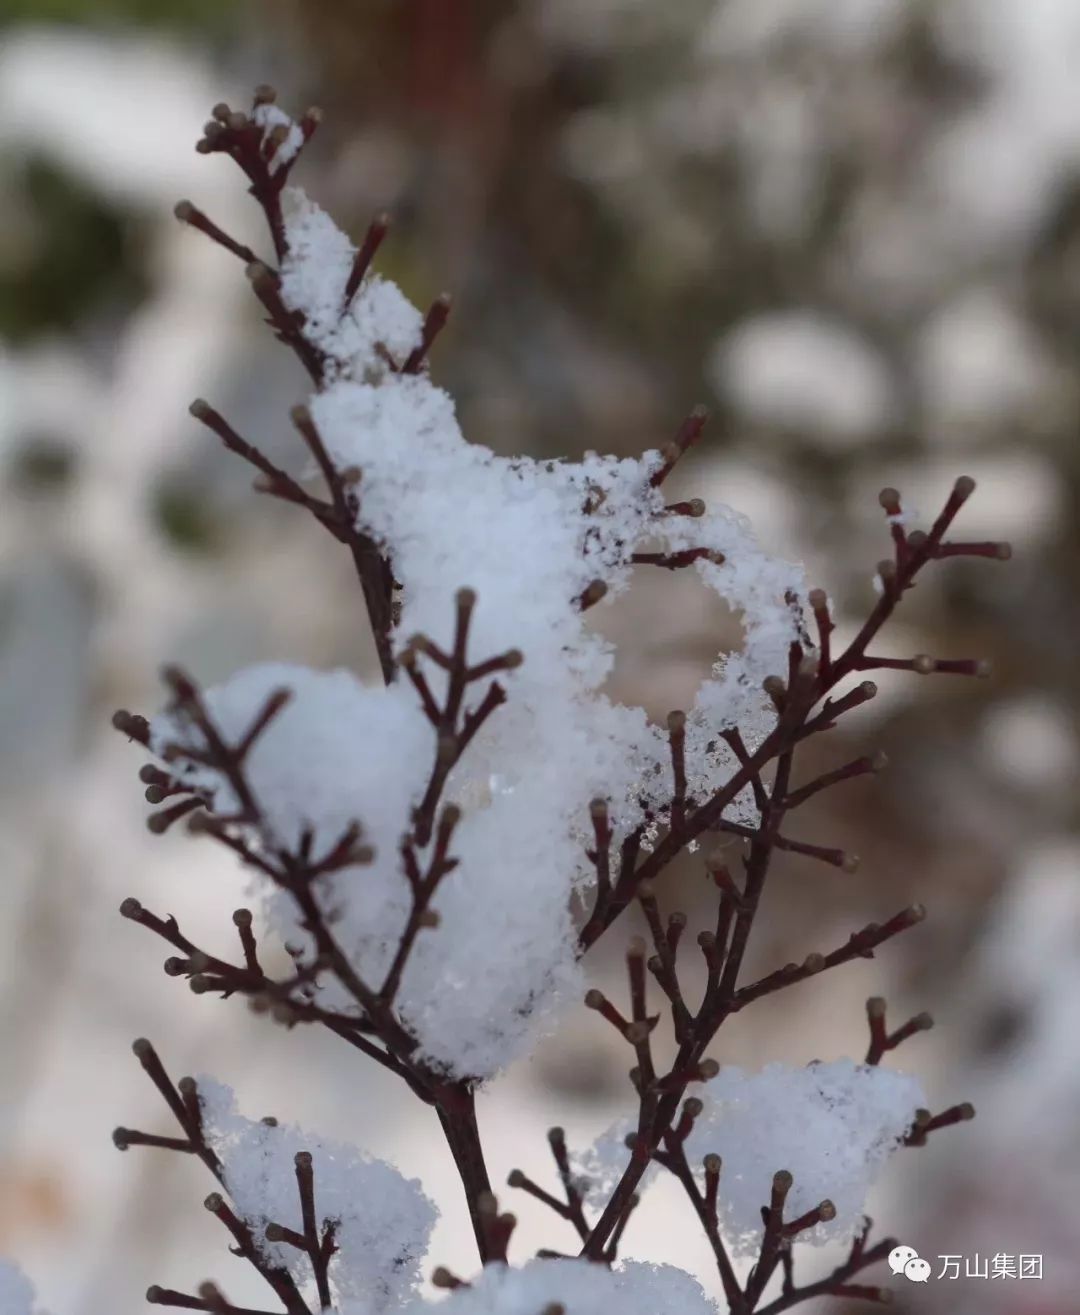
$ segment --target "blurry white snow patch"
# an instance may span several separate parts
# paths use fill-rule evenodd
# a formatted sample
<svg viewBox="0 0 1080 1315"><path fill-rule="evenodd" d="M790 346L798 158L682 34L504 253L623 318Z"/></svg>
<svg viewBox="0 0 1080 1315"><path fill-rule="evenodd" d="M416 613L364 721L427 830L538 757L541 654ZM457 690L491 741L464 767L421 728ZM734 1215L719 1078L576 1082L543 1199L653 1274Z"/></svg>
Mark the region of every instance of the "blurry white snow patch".
<svg viewBox="0 0 1080 1315"><path fill-rule="evenodd" d="M194 153L192 125L205 121L209 107L220 98L220 74L211 79L208 65L176 45L150 38L98 34L67 27L30 28L7 32L0 50L0 147L23 151L30 147L49 152L94 187L128 202L170 203L197 185L205 197L208 181L204 158Z"/></svg>
<svg viewBox="0 0 1080 1315"><path fill-rule="evenodd" d="M34 1291L30 1283L19 1268L11 1262L0 1259L0 1314L5 1315L32 1315Z"/></svg>
<svg viewBox="0 0 1080 1315"><path fill-rule="evenodd" d="M993 78L989 96L944 131L929 163L929 179L954 212L958 241L969 247L973 235L1006 244L1023 238L1043 219L1059 188L1080 159L1080 85L1075 77L1080 28L1080 8L1071 0L958 0L931 8L931 14L952 55L973 62Z"/></svg>
<svg viewBox="0 0 1080 1315"><path fill-rule="evenodd" d="M875 351L848 328L807 309L761 315L742 322L719 343L712 359L713 384L749 422L804 433L830 445L847 446L874 436L889 423L893 407L893 390L887 367Z"/></svg>
<svg viewBox="0 0 1080 1315"><path fill-rule="evenodd" d="M557 1260L533 1260L515 1270L500 1264L488 1265L470 1287L457 1289L447 1299L430 1302L418 1301L407 1309L410 1315L435 1308L449 1315L539 1315L553 1304L564 1308L568 1315L606 1315L616 1311L623 1315L716 1315L717 1307L706 1296L696 1278L673 1266L624 1261L612 1269L579 1259Z"/></svg>
<svg viewBox="0 0 1080 1315"><path fill-rule="evenodd" d="M922 394L932 425L963 430L1003 429L1022 421L1038 423L1041 415L1053 410L1061 387L1049 359L1031 330L1002 296L986 288L967 292L944 306L924 328L918 341L917 366Z"/></svg>
<svg viewBox="0 0 1080 1315"><path fill-rule="evenodd" d="M702 47L706 53L732 55L765 50L773 44L796 37L830 46L844 53L863 54L887 40L895 31L905 15L905 0L725 0L717 4L713 16L703 32Z"/></svg>
<svg viewBox="0 0 1080 1315"><path fill-rule="evenodd" d="M999 778L1009 785L1027 791L1068 790L1073 787L1078 768L1078 748L1066 708L1047 698L1035 694L991 705L983 717L979 731L980 744L984 758Z"/></svg>

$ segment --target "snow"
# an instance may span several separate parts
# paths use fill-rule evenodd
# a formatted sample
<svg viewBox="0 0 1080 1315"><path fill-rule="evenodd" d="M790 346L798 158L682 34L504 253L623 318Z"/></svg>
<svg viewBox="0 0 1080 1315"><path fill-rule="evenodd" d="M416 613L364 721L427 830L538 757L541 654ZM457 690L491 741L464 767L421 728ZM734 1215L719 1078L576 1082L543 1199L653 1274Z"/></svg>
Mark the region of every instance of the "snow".
<svg viewBox="0 0 1080 1315"><path fill-rule="evenodd" d="M277 172L296 157L304 143L304 134L299 125L287 114L274 104L265 102L256 105L251 117L254 123L263 129L263 141L265 145L276 128L286 128L286 134L283 141L278 144L271 159L270 166L272 174Z"/></svg>
<svg viewBox="0 0 1080 1315"><path fill-rule="evenodd" d="M570 904L574 889L588 879L589 800L607 798L617 839L664 808L671 792L668 738L640 709L614 705L601 690L613 664L613 648L590 627L579 600L598 578L612 599L629 586L633 551L711 550L694 568L742 620L742 650L720 656L688 712L686 755L690 794L701 797L727 779L735 763L716 731L738 725L752 747L769 731L774 714L760 687L767 675L784 674L797 620L785 597L805 593L802 571L763 552L745 519L719 503L698 518L664 515L664 493L650 481L664 459L653 451L636 460L587 454L579 463L504 457L464 440L449 396L426 375L395 371L418 341L422 318L395 287L369 271L347 309L342 294L356 254L353 244L301 191L286 193L287 257L281 293L331 364L309 410L336 467L359 470L357 527L383 547L403 588L397 651L419 633L449 652L453 645L458 590L476 591L469 635L470 664L518 649L525 662L498 677L507 695L449 777L443 798L465 810L450 850L459 863L432 900L440 925L418 937L395 1004L428 1063L456 1076L489 1077L521 1054L564 1002L583 992ZM267 666L240 673L206 697L228 740L238 740L268 695L283 685L295 693L250 754L251 783L266 821L259 843L294 849L305 826L313 830L316 856L330 848L354 818L375 850L372 868L320 878L318 896L334 917L335 935L364 977L377 984L392 958L411 904L398 853L431 770L436 739L407 680L383 690L365 689L349 675ZM294 945L306 944L286 896L272 890L266 902L270 925ZM237 808L229 786L201 768L188 768L188 779L207 791L214 810L227 816ZM154 749L162 754L172 739L199 746L199 733L169 717L154 723ZM436 699L442 699L448 677L421 657ZM732 804L729 817L752 820L750 790ZM488 687L483 680L470 695L474 707Z"/></svg>
<svg viewBox="0 0 1080 1315"><path fill-rule="evenodd" d="M785 1205L785 1219L794 1220L827 1199L837 1208L835 1218L799 1235L816 1246L850 1236L858 1226L868 1192L882 1164L913 1124L915 1111L927 1103L916 1080L891 1070L841 1060L795 1068L775 1062L754 1075L726 1066L711 1081L693 1089L705 1106L684 1146L688 1160L698 1172L707 1154L718 1154L722 1161L719 1201L721 1228L736 1255L756 1255L762 1236L761 1208L769 1202L774 1173L786 1169L795 1179ZM586 1199L603 1206L631 1158L624 1139L637 1125L626 1119L615 1124L573 1162ZM638 1191L645 1191L661 1172L651 1164Z"/></svg>
<svg viewBox="0 0 1080 1315"><path fill-rule="evenodd" d="M395 361L402 364L420 340L422 317L394 285L370 271L347 308L343 296L357 250L327 215L298 188L285 188L282 198L289 252L281 270L281 293L286 305L305 314L305 333L330 359L332 374L341 373L358 380L370 376L381 379L389 367L375 349L380 343Z"/></svg>
<svg viewBox="0 0 1080 1315"><path fill-rule="evenodd" d="M612 1310L624 1315L716 1315L717 1307L708 1299L694 1277L672 1266L623 1261L613 1269L586 1261L576 1260L534 1260L515 1270L500 1264L488 1265L472 1286L455 1290L445 1301L419 1302L405 1309L411 1315L437 1307L448 1315L541 1315L550 1305L561 1305L569 1315L607 1315Z"/></svg>
<svg viewBox="0 0 1080 1315"><path fill-rule="evenodd" d="M252 1228L257 1244L268 1260L287 1269L301 1285L311 1282L311 1269L307 1256L285 1242L270 1242L263 1235L270 1221L302 1234L303 1224L294 1157L301 1150L312 1155L316 1217L320 1227L326 1218L338 1221L335 1237L339 1249L329 1267L330 1283L343 1310L355 1306L370 1315L399 1308L415 1291L437 1212L416 1180L408 1180L388 1163L366 1157L351 1146L312 1136L294 1125L251 1122L238 1113L231 1089L202 1076L197 1081L207 1139L223 1163L226 1186L236 1210Z"/></svg>
<svg viewBox="0 0 1080 1315"><path fill-rule="evenodd" d="M795 1219L827 1199L837 1208L835 1218L799 1236L816 1245L850 1236L859 1224L866 1198L882 1164L911 1128L916 1110L927 1104L917 1080L889 1069L842 1060L794 1068L775 1062L754 1075L727 1066L699 1092L705 1107L686 1142L686 1153L692 1165L700 1165L706 1154L715 1153L722 1158L720 1193L721 1227L737 1254L755 1254L762 1235L761 1207L769 1202L773 1175L781 1169L792 1173L794 1182L785 1204L785 1219Z"/></svg>
<svg viewBox="0 0 1080 1315"><path fill-rule="evenodd" d="M11 1262L0 1259L0 1315L32 1315L34 1293L31 1285L20 1269Z"/></svg>

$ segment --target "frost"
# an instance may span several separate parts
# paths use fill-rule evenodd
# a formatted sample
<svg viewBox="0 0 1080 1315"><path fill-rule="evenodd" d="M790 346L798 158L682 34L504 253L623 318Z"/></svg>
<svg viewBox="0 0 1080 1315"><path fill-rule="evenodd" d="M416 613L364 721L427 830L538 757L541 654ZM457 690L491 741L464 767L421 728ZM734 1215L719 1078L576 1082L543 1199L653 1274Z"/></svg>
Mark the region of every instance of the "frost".
<svg viewBox="0 0 1080 1315"><path fill-rule="evenodd" d="M609 1315L613 1310L625 1315L714 1315L717 1309L692 1276L672 1266L623 1261L614 1269L582 1260L534 1260L515 1270L498 1264L487 1266L472 1286L455 1290L445 1301L419 1302L408 1308L409 1315L436 1308L450 1315L538 1315L550 1306L559 1305L570 1315Z"/></svg>
<svg viewBox="0 0 1080 1315"><path fill-rule="evenodd" d="M916 1110L927 1103L917 1080L891 1070L841 1060L796 1068L774 1063L753 1076L727 1066L700 1092L705 1107L685 1145L690 1164L700 1164L706 1154L717 1153L722 1159L720 1202L722 1228L739 1254L754 1254L762 1235L761 1207L769 1202L773 1174L782 1169L793 1174L793 1185L786 1202L785 1217L796 1218L828 1199L836 1206L836 1217L799 1236L817 1245L850 1235L858 1224L868 1192L883 1162L912 1127Z"/></svg>
<svg viewBox="0 0 1080 1315"><path fill-rule="evenodd" d="M399 1308L415 1291L437 1212L416 1181L406 1179L388 1163L366 1157L350 1146L308 1135L298 1126L249 1121L237 1112L231 1089L210 1079L197 1080L207 1140L222 1162L226 1187L237 1211L251 1227L257 1244L268 1260L288 1270L300 1285L312 1280L308 1257L285 1242L269 1242L263 1232L270 1221L303 1234L303 1226L294 1159L297 1152L308 1151L313 1159L316 1220L337 1220L335 1239L339 1249L330 1264L329 1279L342 1309L355 1309L372 1315Z"/></svg>
<svg viewBox="0 0 1080 1315"><path fill-rule="evenodd" d="M32 1315L34 1294L33 1288L20 1269L11 1262L0 1259L0 1315Z"/></svg>

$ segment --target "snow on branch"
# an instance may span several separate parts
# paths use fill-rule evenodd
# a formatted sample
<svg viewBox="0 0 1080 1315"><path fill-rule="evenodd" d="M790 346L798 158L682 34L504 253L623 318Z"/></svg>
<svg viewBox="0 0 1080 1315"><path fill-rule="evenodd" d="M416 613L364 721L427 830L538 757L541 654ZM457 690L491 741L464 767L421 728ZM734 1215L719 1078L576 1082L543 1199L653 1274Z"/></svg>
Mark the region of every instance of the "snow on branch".
<svg viewBox="0 0 1080 1315"><path fill-rule="evenodd" d="M394 1073L437 1115L458 1170L483 1270L473 1283L436 1269L450 1315L629 1315L716 1310L692 1278L665 1267L616 1263L622 1235L649 1180L661 1167L677 1177L711 1244L722 1294L732 1315L773 1314L823 1292L884 1301L883 1289L850 1281L888 1252L859 1221L866 1190L888 1153L972 1116L968 1104L930 1116L915 1080L879 1067L883 1056L930 1023L924 1014L890 1033L881 1000L870 1001L867 1059L741 1074L707 1054L725 1020L761 998L874 952L924 918L918 905L850 933L845 943L745 981L742 968L775 852L857 870L856 855L789 835L788 814L830 789L884 769L881 756L861 757L799 782L797 751L877 693L865 671L987 675L978 659L879 656L869 651L924 567L958 556L1005 561L1008 546L946 539L974 484L959 478L929 530L912 529L896 489L881 494L893 554L877 566L876 601L853 641L838 652L828 595L764 549L735 509L664 498L665 478L701 435L707 417L697 408L657 450L622 460L589 452L576 462L504 456L467 441L429 365L452 308L444 294L422 313L374 268L390 219L377 215L357 246L290 179L321 115L290 118L261 87L249 114L217 106L197 149L233 158L266 216L273 255L263 260L187 201L176 215L241 262L272 331L305 365L313 391L290 417L311 466L303 481L286 474L202 398L191 413L258 474L257 488L307 513L350 552L375 640L383 685L367 686L353 675L264 662L207 689L176 667L164 671L171 700L156 717L120 711L113 724L155 758L140 771L157 833L179 822L231 850L252 871L256 909L233 913L239 962L210 955L132 897L121 911L176 949L164 968L201 995L242 996L283 1024L322 1026ZM176 1118L180 1137L117 1129L116 1142L197 1156L223 1188L207 1202L290 1315L427 1308L413 1292L433 1213L418 1186L358 1152L236 1114L229 1091L206 1079L173 1083L147 1041L135 1051ZM475 1093L582 1001L628 1047L631 1115L590 1150L572 1158L560 1129L551 1130L556 1192L514 1170L508 1184L543 1204L575 1239L577 1257L552 1249L519 1269L508 1265L515 1217L497 1210L476 1116ZM737 614L745 637L739 651L719 654L691 704L658 725L603 692L615 655L585 614L628 589L634 569L691 570ZM656 883L676 856L702 848L716 908L687 951L687 915L660 916ZM649 932L626 945L627 1003L584 989L583 956L637 903ZM848 1257L825 1281L795 1284L792 1243L855 1236ZM209 1283L194 1295L153 1288L152 1302L223 1315L245 1315ZM285 942L295 970L279 980L262 969L259 936ZM683 973L688 952L704 958L705 990L693 999ZM737 864L712 851L716 836L739 838ZM669 1011L676 1053L665 1055L656 1026ZM745 1283L735 1276L734 1255L756 1257Z"/></svg>

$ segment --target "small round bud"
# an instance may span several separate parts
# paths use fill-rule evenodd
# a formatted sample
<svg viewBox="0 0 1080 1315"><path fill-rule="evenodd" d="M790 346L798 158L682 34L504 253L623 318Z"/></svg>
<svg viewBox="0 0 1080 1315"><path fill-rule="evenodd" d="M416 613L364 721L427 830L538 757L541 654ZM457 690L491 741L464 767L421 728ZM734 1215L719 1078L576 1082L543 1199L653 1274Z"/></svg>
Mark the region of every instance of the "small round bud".
<svg viewBox="0 0 1080 1315"><path fill-rule="evenodd" d="M165 974L171 977L177 977L183 975L188 966L187 961L181 958L173 956L164 961L163 968Z"/></svg>
<svg viewBox="0 0 1080 1315"><path fill-rule="evenodd" d="M880 997L870 997L866 1003L866 1011L869 1018L874 1019L881 1019L885 1017L886 1009L886 1002L884 998Z"/></svg>
<svg viewBox="0 0 1080 1315"><path fill-rule="evenodd" d="M826 1199L819 1204L818 1211L819 1215L822 1221L828 1222L834 1219L836 1215L836 1207L832 1201Z"/></svg>
<svg viewBox="0 0 1080 1315"><path fill-rule="evenodd" d="M278 1119L273 1116L265 1116L259 1121L262 1125L273 1128L278 1126Z"/></svg>
<svg viewBox="0 0 1080 1315"><path fill-rule="evenodd" d="M956 481L954 485L954 496L962 502L967 500L971 495L975 488L975 480L969 476L960 476Z"/></svg>
<svg viewBox="0 0 1080 1315"><path fill-rule="evenodd" d="M299 404L291 408L290 417L294 425L298 427L306 427L312 424L312 418L310 410L306 405Z"/></svg>
<svg viewBox="0 0 1080 1315"><path fill-rule="evenodd" d="M601 798L594 798L589 805L589 810L592 817L597 821L606 820L608 809L607 801Z"/></svg>
<svg viewBox="0 0 1080 1315"><path fill-rule="evenodd" d="M927 539L927 535L925 531L919 530L914 530L908 534L907 539L909 548L917 550L922 548Z"/></svg>
<svg viewBox="0 0 1080 1315"><path fill-rule="evenodd" d="M720 1069L720 1065L715 1059L709 1058L705 1058L699 1063L698 1068L699 1080L704 1081L709 1081L717 1075Z"/></svg>
<svg viewBox="0 0 1080 1315"><path fill-rule="evenodd" d="M987 660L980 660L975 663L974 670L974 675L980 679L987 679L992 675L993 671L992 663Z"/></svg>
<svg viewBox="0 0 1080 1315"><path fill-rule="evenodd" d="M648 902L655 899L656 892L654 883L647 878L640 881L637 886L636 893L637 898L642 902Z"/></svg>
<svg viewBox="0 0 1080 1315"><path fill-rule="evenodd" d="M202 398L197 398L189 405L189 413L195 418L201 421L205 420L212 412L212 409L207 401Z"/></svg>
<svg viewBox="0 0 1080 1315"><path fill-rule="evenodd" d="M226 127L235 132L240 132L246 129L250 125L250 121L247 115L240 111L235 111L229 114L225 122Z"/></svg>
<svg viewBox="0 0 1080 1315"><path fill-rule="evenodd" d="M923 675L931 674L937 670L937 660L930 656L925 654L918 654L912 660L912 669L917 673Z"/></svg>
<svg viewBox="0 0 1080 1315"><path fill-rule="evenodd" d="M884 559L877 564L877 570L879 575L883 581L889 582L895 579L897 572L896 563L891 559Z"/></svg>
<svg viewBox="0 0 1080 1315"><path fill-rule="evenodd" d="M582 607L589 607L601 601L607 593L607 585L602 579L594 579L584 591L581 597Z"/></svg>
<svg viewBox="0 0 1080 1315"><path fill-rule="evenodd" d="M958 1114L963 1121L971 1121L975 1116L976 1111L974 1107L971 1103L965 1102L958 1107Z"/></svg>
<svg viewBox="0 0 1080 1315"><path fill-rule="evenodd" d="M772 1186L775 1191L785 1194L790 1191L793 1184L793 1175L788 1170L780 1170L774 1173Z"/></svg>
<svg viewBox="0 0 1080 1315"><path fill-rule="evenodd" d="M605 1004L605 997L601 991L595 988L591 988L586 993L584 999L584 1003L587 1008L594 1010L599 1010L603 1008Z"/></svg>
<svg viewBox="0 0 1080 1315"><path fill-rule="evenodd" d="M294 1163L297 1168L305 1169L311 1167L312 1163L312 1156L310 1152L301 1150L294 1157Z"/></svg>
<svg viewBox="0 0 1080 1315"><path fill-rule="evenodd" d="M194 974L189 981L189 985L192 992L196 994L202 994L210 992L214 989L214 984L213 979L201 974Z"/></svg>
<svg viewBox="0 0 1080 1315"><path fill-rule="evenodd" d="M860 859L858 855L851 853L845 853L840 864L842 870L847 873L853 874L858 871L860 864Z"/></svg>
<svg viewBox="0 0 1080 1315"><path fill-rule="evenodd" d="M763 690L772 697L778 697L783 695L786 690L786 685L783 679L777 675L771 675L766 677L762 684Z"/></svg>
<svg viewBox="0 0 1080 1315"><path fill-rule="evenodd" d="M245 908L237 908L232 915L232 920L237 927L250 927L252 924L253 916L250 910Z"/></svg>
<svg viewBox="0 0 1080 1315"><path fill-rule="evenodd" d="M129 1130L123 1127L116 1127L112 1134L112 1140L115 1148L122 1151L128 1150L130 1145L129 1138Z"/></svg>
<svg viewBox="0 0 1080 1315"><path fill-rule="evenodd" d="M456 602L459 610L470 610L475 607L477 596L475 589L464 587L458 590L456 596Z"/></svg>
<svg viewBox="0 0 1080 1315"><path fill-rule="evenodd" d="M686 719L686 712L679 710L673 710L667 714L667 726L670 733L674 735L680 734L685 731Z"/></svg>
<svg viewBox="0 0 1080 1315"><path fill-rule="evenodd" d="M870 758L870 767L873 772L877 773L883 771L888 766L889 762L888 756L882 751L878 751Z"/></svg>
<svg viewBox="0 0 1080 1315"><path fill-rule="evenodd" d="M154 1053L152 1043L146 1038L142 1037L136 1039L132 1044L132 1051L140 1061L145 1061L150 1059Z"/></svg>
<svg viewBox="0 0 1080 1315"><path fill-rule="evenodd" d="M714 1153L709 1153L704 1156L703 1161L703 1165L706 1172L710 1174L717 1175L721 1172L722 1166L722 1161L720 1156Z"/></svg>
<svg viewBox="0 0 1080 1315"><path fill-rule="evenodd" d="M684 1101L682 1109L684 1114L691 1118L697 1118L703 1112L704 1106L703 1102L697 1097L689 1097Z"/></svg>
<svg viewBox="0 0 1080 1315"><path fill-rule="evenodd" d="M212 1192L203 1200L204 1208L210 1212L215 1213L223 1208L224 1204L223 1196L216 1192Z"/></svg>
<svg viewBox="0 0 1080 1315"><path fill-rule="evenodd" d="M1006 542L1001 542L996 545L996 550L995 554L998 560L1004 561L1012 559L1012 547L1010 543Z"/></svg>
<svg viewBox="0 0 1080 1315"><path fill-rule="evenodd" d="M859 689L865 700L869 700L876 696L878 688L875 682L868 680L860 683Z"/></svg>
<svg viewBox="0 0 1080 1315"><path fill-rule="evenodd" d="M136 918L142 914L142 905L135 897L129 897L123 900L119 910L122 916L131 919Z"/></svg>
<svg viewBox="0 0 1080 1315"><path fill-rule="evenodd" d="M932 1029L934 1025L934 1021L932 1015L927 1012L923 1012L912 1018L912 1026L919 1031L927 1031Z"/></svg>
<svg viewBox="0 0 1080 1315"><path fill-rule="evenodd" d="M669 929L684 930L687 924L687 915L680 911L673 911L668 918L668 925Z"/></svg>
<svg viewBox="0 0 1080 1315"><path fill-rule="evenodd" d="M280 1242L284 1240L285 1233L283 1228L280 1224L272 1222L265 1226L264 1234L267 1240L273 1242Z"/></svg>
<svg viewBox="0 0 1080 1315"><path fill-rule="evenodd" d="M434 1287L442 1289L453 1289L460 1286L460 1282L446 1267L440 1266L433 1271L431 1278L431 1282Z"/></svg>
<svg viewBox="0 0 1080 1315"><path fill-rule="evenodd" d="M263 83L256 86L253 97L256 104L271 104L277 100L278 92L272 85Z"/></svg>
<svg viewBox="0 0 1080 1315"><path fill-rule="evenodd" d="M802 967L805 972L812 975L817 973L823 970L825 966L825 960L824 956L816 952L811 952L804 960Z"/></svg>
<svg viewBox="0 0 1080 1315"><path fill-rule="evenodd" d="M194 205L188 200L180 200L174 207L174 216L180 221L186 223L190 223L196 212Z"/></svg>
<svg viewBox="0 0 1080 1315"><path fill-rule="evenodd" d="M519 1188L523 1186L526 1180L525 1176L521 1170L517 1169L512 1169L507 1178L507 1185L513 1188Z"/></svg>
<svg viewBox="0 0 1080 1315"><path fill-rule="evenodd" d="M489 1191L482 1191L477 1195L475 1203L477 1210L481 1215L492 1217L496 1216L498 1212L497 1198Z"/></svg>
<svg viewBox="0 0 1080 1315"><path fill-rule="evenodd" d="M145 1299L148 1304L160 1304L164 1291L159 1285L152 1285L146 1289Z"/></svg>
<svg viewBox="0 0 1080 1315"><path fill-rule="evenodd" d="M433 909L425 909L418 915L417 924L420 928L431 929L437 928L440 924L441 920L439 913Z"/></svg>
<svg viewBox="0 0 1080 1315"><path fill-rule="evenodd" d="M626 951L627 958L645 958L647 949L644 939L638 935L634 935L629 940Z"/></svg>
<svg viewBox="0 0 1080 1315"><path fill-rule="evenodd" d="M706 504L701 498L694 498L689 501L687 508L687 514L694 518L699 518L705 515L706 509Z"/></svg>
<svg viewBox="0 0 1080 1315"><path fill-rule="evenodd" d="M650 1024L645 1020L635 1020L629 1024L626 1030L626 1040L634 1046L643 1044L648 1040L651 1030Z"/></svg>
<svg viewBox="0 0 1080 1315"><path fill-rule="evenodd" d="M827 610L828 602L828 597L826 591L820 588L815 588L809 591L808 600L814 612Z"/></svg>
<svg viewBox="0 0 1080 1315"><path fill-rule="evenodd" d="M897 514L900 510L900 496L898 491L890 486L882 489L878 496L880 506L890 514Z"/></svg>
<svg viewBox="0 0 1080 1315"><path fill-rule="evenodd" d="M155 805L164 801L167 797L167 791L158 785L149 785L144 792L144 797L147 802Z"/></svg>
<svg viewBox="0 0 1080 1315"><path fill-rule="evenodd" d="M547 1138L551 1146L555 1147L560 1146L565 1144L565 1130L560 1126L552 1126L547 1133Z"/></svg>
<svg viewBox="0 0 1080 1315"><path fill-rule="evenodd" d="M503 657L503 664L506 669L511 670L519 668L524 662L524 655L519 649L511 649Z"/></svg>

